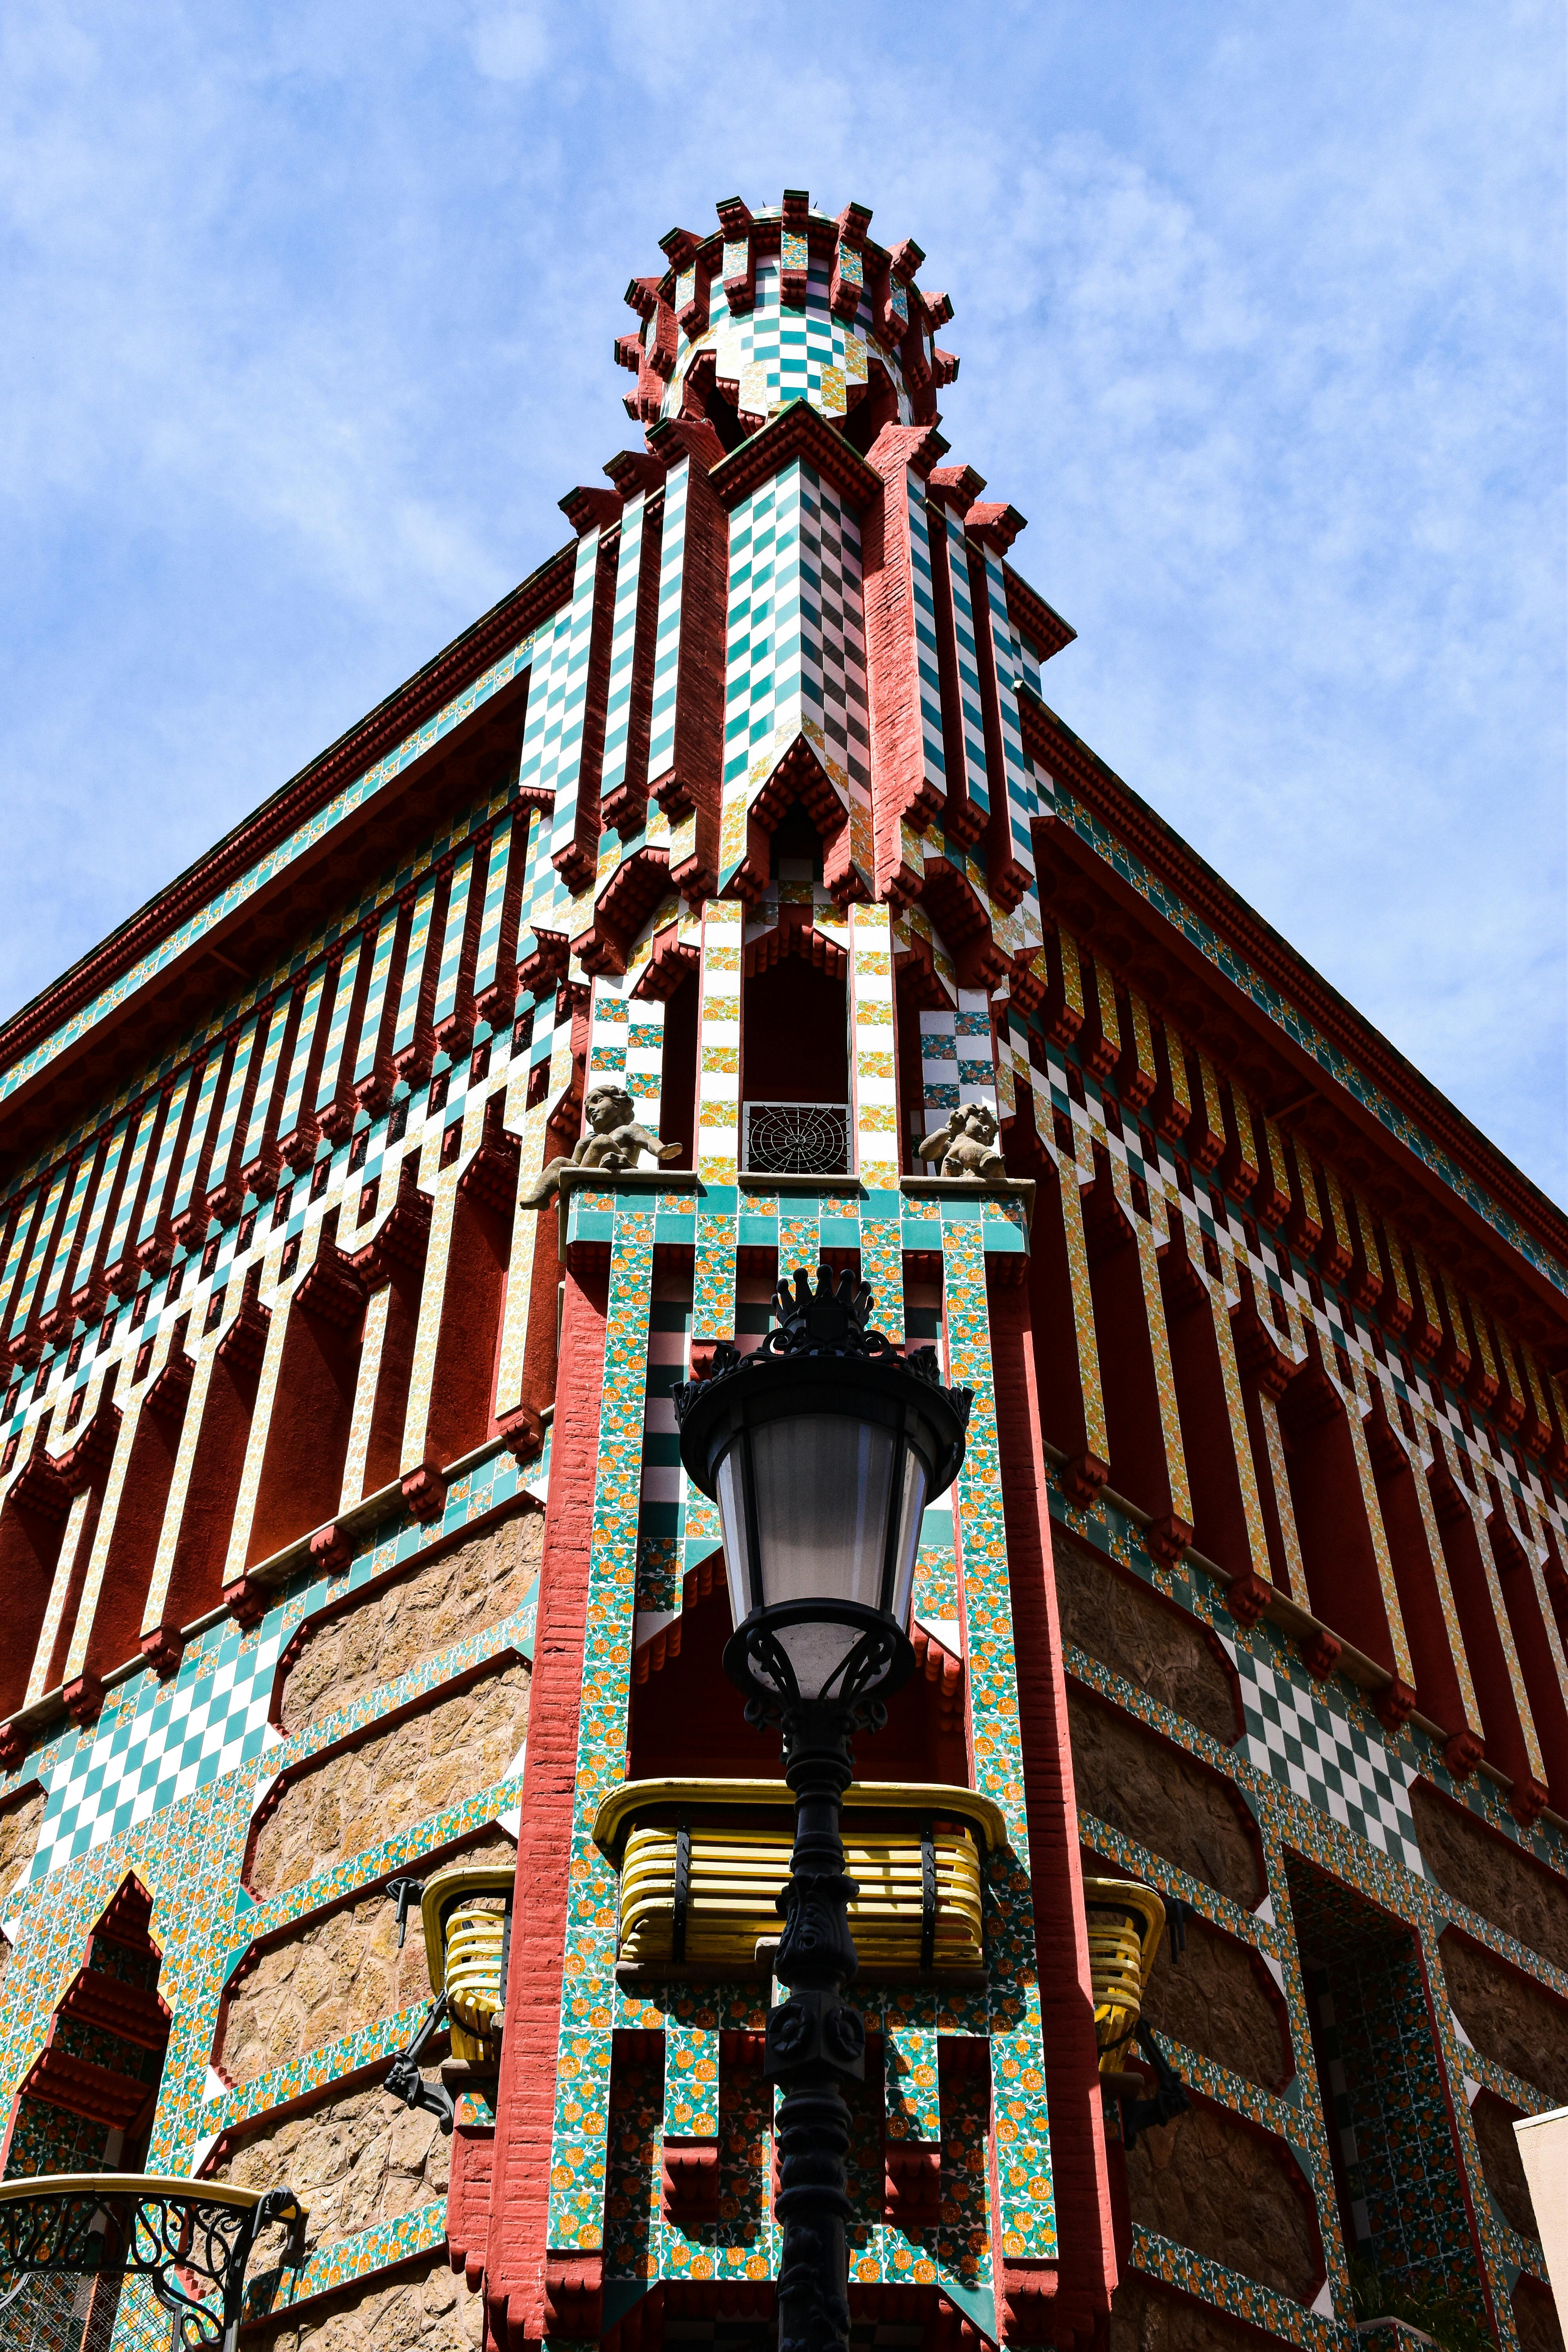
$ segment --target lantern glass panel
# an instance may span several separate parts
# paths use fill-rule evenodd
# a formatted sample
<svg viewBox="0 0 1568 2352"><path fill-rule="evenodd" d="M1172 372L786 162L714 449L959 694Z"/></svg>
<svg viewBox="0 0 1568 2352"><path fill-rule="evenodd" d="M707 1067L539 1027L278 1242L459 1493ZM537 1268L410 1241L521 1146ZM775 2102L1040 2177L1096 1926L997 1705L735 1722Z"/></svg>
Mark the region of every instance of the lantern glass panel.
<svg viewBox="0 0 1568 2352"><path fill-rule="evenodd" d="M816 1598L854 1601L873 1610L887 1606L884 1580L895 1447L894 1433L885 1427L837 1416L813 1414L772 1421L751 1431L763 1601L769 1606Z"/></svg>
<svg viewBox="0 0 1568 2352"><path fill-rule="evenodd" d="M925 1465L886 1423L834 1413L808 1412L770 1418L736 1433L718 1467L716 1481L734 1621L738 1624L755 1609L794 1602L857 1603L906 1623L927 1478ZM827 1621L778 1629L777 1637L791 1657L803 1696L816 1696L859 1638L859 1630ZM899 1521L889 1559L889 1515L897 1511ZM747 1474L751 1478L752 1512L747 1512Z"/></svg>
<svg viewBox="0 0 1568 2352"><path fill-rule="evenodd" d="M731 1624L738 1627L757 1605L761 1595L755 1580L749 1538L744 1473L745 1456L743 1438L730 1445L718 1464L715 1482L731 1604Z"/></svg>
<svg viewBox="0 0 1568 2352"><path fill-rule="evenodd" d="M900 1513L891 1612L900 1630L908 1630L910 1617L914 1572L927 1493L928 1476L927 1465L913 1446L906 1446L903 1454Z"/></svg>

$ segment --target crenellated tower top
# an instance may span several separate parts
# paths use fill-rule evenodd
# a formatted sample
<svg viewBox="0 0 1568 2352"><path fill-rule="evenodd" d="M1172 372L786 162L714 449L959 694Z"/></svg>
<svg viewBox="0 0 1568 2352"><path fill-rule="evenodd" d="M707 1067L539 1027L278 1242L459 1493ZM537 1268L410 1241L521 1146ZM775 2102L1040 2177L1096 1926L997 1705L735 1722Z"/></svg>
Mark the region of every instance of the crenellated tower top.
<svg viewBox="0 0 1568 2352"><path fill-rule="evenodd" d="M633 278L625 296L640 326L616 340L616 358L637 376L636 389L625 397L628 415L647 425L677 416L706 417L730 448L793 400L802 399L863 448L885 425L933 423L938 391L955 378L960 362L934 341L953 312L947 294L922 290L916 279L926 256L911 239L885 249L869 239L870 209L851 202L835 217L814 207L805 191L785 190L781 205L752 209L738 196L718 203L719 227L707 236L677 226L660 240L668 265L663 276Z"/></svg>

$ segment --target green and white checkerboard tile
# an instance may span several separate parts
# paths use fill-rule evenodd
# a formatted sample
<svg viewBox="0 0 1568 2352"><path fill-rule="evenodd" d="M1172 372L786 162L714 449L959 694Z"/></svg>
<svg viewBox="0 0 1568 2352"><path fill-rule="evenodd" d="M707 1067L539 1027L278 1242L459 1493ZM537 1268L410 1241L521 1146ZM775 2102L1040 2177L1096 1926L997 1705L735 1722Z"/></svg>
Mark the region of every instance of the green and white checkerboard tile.
<svg viewBox="0 0 1568 2352"><path fill-rule="evenodd" d="M1418 1875L1424 1874L1408 1791L1414 1773L1376 1738L1335 1711L1315 1689L1305 1689L1248 1650L1221 1635L1241 1681L1245 1730L1242 1745L1248 1760Z"/></svg>
<svg viewBox="0 0 1568 2352"><path fill-rule="evenodd" d="M121 1710L111 1709L59 1759L50 1775L45 1815L30 1874L35 1883L210 1781L253 1763L270 1742L268 1727L270 1697L282 1634L276 1617L271 1627L247 1634L229 1623L216 1625L188 1647L174 1684L162 1686L149 1675L136 1678L137 1702Z"/></svg>

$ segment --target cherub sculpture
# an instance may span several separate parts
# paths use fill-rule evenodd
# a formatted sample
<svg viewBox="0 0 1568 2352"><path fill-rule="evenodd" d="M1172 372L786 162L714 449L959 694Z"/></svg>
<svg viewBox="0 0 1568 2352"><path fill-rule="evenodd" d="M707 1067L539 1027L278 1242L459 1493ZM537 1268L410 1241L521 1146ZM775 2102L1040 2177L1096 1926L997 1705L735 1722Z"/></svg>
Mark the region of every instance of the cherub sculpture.
<svg viewBox="0 0 1568 2352"><path fill-rule="evenodd" d="M683 1147L679 1141L664 1143L635 1118L632 1097L619 1086L601 1085L589 1093L584 1108L588 1131L577 1142L570 1160L558 1159L547 1164L531 1186L518 1197L520 1206L540 1206L557 1189L562 1171L572 1165L591 1168L614 1176L635 1170L643 1150L664 1164L679 1157Z"/></svg>
<svg viewBox="0 0 1568 2352"><path fill-rule="evenodd" d="M917 1158L940 1163L937 1172L942 1177L963 1179L977 1182L1005 1181L1007 1172L1001 1151L996 1148L997 1121L987 1105L976 1102L956 1107L950 1112L945 1126L924 1139L917 1148Z"/></svg>

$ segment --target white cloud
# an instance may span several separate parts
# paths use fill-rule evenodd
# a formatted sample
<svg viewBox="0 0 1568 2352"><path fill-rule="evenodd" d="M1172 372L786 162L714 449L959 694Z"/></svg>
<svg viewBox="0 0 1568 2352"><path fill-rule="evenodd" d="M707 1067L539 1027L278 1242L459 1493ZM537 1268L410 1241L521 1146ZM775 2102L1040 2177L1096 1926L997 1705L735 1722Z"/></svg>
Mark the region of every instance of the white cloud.
<svg viewBox="0 0 1568 2352"><path fill-rule="evenodd" d="M501 82L526 85L535 82L549 63L552 47L543 10L508 5L476 9L467 35L475 64L482 75Z"/></svg>

